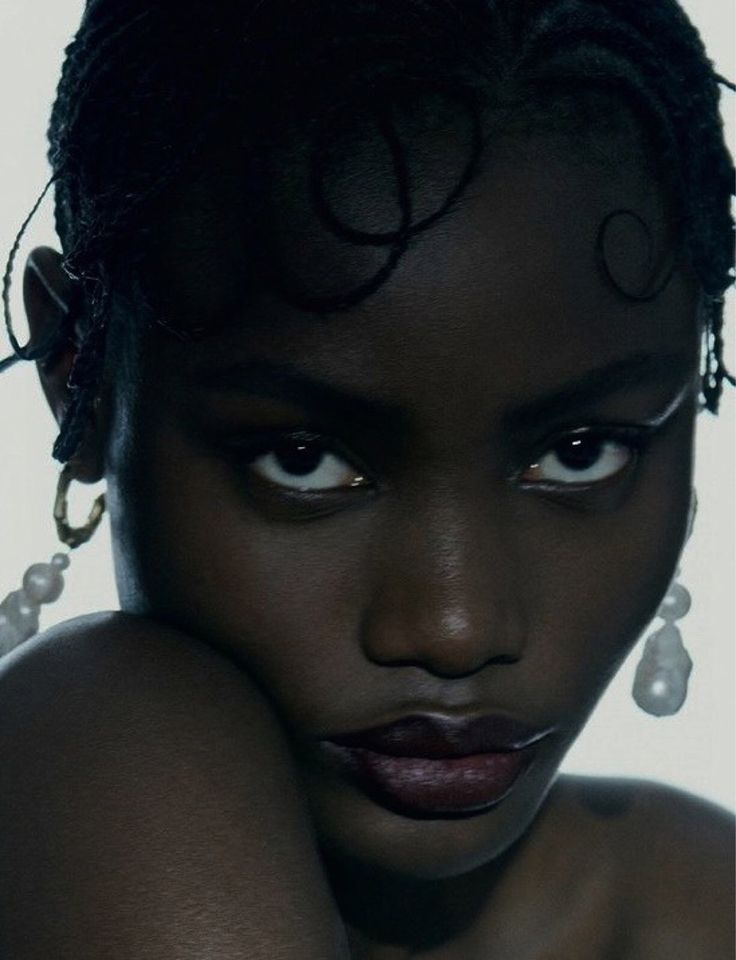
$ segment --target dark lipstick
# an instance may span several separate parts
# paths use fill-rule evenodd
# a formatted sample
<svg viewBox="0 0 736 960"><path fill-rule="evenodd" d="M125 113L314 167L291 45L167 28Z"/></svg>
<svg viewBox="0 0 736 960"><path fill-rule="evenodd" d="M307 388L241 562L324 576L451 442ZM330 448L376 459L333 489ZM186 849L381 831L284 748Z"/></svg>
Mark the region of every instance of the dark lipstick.
<svg viewBox="0 0 736 960"><path fill-rule="evenodd" d="M321 742L326 753L342 767L355 782L378 801L401 812L423 816L461 814L481 811L500 802L511 790L533 759L536 744L549 733L549 729L540 730L503 716L460 718L436 715L412 715L389 724L365 730L331 737Z"/></svg>

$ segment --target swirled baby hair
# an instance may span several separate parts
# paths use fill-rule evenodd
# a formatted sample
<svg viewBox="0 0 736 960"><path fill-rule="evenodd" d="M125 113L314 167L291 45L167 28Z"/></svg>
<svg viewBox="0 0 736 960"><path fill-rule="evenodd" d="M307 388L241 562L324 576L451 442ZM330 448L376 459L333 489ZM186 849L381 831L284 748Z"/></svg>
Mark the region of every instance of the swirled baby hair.
<svg viewBox="0 0 736 960"><path fill-rule="evenodd" d="M222 142L242 146L243 191L253 238L248 274L303 310L326 313L348 310L385 285L415 238L453 210L478 170L489 135L482 119L494 111L509 126L545 112L563 122L594 122L585 97L617 102L635 117L653 152L658 178L672 203L681 244L702 292L706 336L702 389L704 407L716 413L724 379L734 382L723 363L723 297L733 278L733 163L725 145L718 101L726 81L716 74L695 28L674 0L317 0L210 0L206 1L89 0L79 31L68 48L48 133L56 218L67 273L78 281L79 299L60 335L74 338L78 349L70 380L72 398L53 451L56 458L67 462L79 447L100 382L113 299L124 286L145 300L140 283L151 229L163 198ZM274 161L296 138L305 146L313 208L324 228L346 243L384 250L382 266L352 290L323 292L303 288L275 258L260 207ZM396 209L395 223L375 232L345 221L332 206L323 173L333 144L358 124L371 128L385 146ZM396 120L405 104L422 104L422 123L459 116L465 127L466 158L437 209L420 217L415 209L406 127ZM5 279L6 322L12 334L8 295L16 242ZM16 358L39 359L38 354L12 340ZM153 322L168 323L147 304Z"/></svg>

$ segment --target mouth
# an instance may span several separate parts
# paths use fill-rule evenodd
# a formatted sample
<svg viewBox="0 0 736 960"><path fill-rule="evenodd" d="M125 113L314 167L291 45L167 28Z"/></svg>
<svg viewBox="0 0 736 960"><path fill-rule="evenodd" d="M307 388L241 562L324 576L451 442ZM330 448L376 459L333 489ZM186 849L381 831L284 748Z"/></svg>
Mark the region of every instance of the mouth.
<svg viewBox="0 0 736 960"><path fill-rule="evenodd" d="M465 816L485 812L508 796L534 760L538 745L552 730L534 728L503 716L487 716L469 719L432 715L413 715L384 726L328 738L320 741L323 754L355 784L379 803L405 815L420 817Z"/></svg>

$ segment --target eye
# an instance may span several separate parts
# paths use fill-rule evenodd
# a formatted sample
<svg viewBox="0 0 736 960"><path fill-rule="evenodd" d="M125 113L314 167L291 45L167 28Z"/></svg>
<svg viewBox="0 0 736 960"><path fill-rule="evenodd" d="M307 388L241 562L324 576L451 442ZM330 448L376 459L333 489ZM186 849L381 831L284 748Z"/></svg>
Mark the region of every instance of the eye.
<svg viewBox="0 0 736 960"><path fill-rule="evenodd" d="M522 482L555 485L592 484L609 480L627 468L636 458L638 446L634 440L614 437L597 431L586 430L570 434L560 439L536 462L527 467L520 477Z"/></svg>
<svg viewBox="0 0 736 960"><path fill-rule="evenodd" d="M370 483L361 470L328 446L325 440L317 436L301 435L290 435L276 440L266 449L264 444L258 453L250 459L249 469L259 477L273 485L300 492L322 492L343 490L366 486Z"/></svg>

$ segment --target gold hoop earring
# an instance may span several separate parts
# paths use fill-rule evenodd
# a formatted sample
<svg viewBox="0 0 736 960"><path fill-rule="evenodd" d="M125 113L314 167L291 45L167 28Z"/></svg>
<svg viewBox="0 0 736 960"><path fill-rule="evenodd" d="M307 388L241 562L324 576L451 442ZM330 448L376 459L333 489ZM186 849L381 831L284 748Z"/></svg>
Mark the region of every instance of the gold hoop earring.
<svg viewBox="0 0 736 960"><path fill-rule="evenodd" d="M24 574L21 588L10 593L0 605L0 658L39 632L40 605L54 603L61 595L65 586L63 573L70 565L70 553L56 553L49 563L34 563ZM68 492L73 479L71 468L67 464L60 473L54 504L53 515L60 541L72 550L90 540L100 523L105 511L105 494L98 496L93 505L86 523L82 527L72 528L68 521Z"/></svg>
<svg viewBox="0 0 736 960"><path fill-rule="evenodd" d="M73 549L89 541L97 529L105 512L105 497L104 493L97 497L93 504L86 524L80 527L71 527L68 521L68 492L73 479L70 467L67 463L62 470L58 482L53 514L59 540L66 545Z"/></svg>

